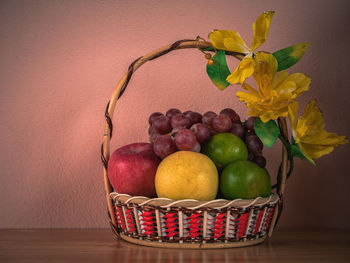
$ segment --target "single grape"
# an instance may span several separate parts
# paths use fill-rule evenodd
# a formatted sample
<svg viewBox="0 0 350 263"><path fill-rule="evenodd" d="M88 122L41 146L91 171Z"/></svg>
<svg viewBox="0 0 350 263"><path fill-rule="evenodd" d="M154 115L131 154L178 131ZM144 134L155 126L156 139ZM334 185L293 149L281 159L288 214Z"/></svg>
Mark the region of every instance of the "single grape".
<svg viewBox="0 0 350 263"><path fill-rule="evenodd" d="M158 132L158 133L163 134L169 133L172 129L169 118L163 115L160 115L153 120L152 125L153 129Z"/></svg>
<svg viewBox="0 0 350 263"><path fill-rule="evenodd" d="M202 121L202 115L200 113L196 112L189 111L185 113L184 112L184 116L188 119L190 120L191 124L191 125L197 123L201 123Z"/></svg>
<svg viewBox="0 0 350 263"><path fill-rule="evenodd" d="M155 132L157 132L154 128L153 126L149 126L148 131L149 136L150 135Z"/></svg>
<svg viewBox="0 0 350 263"><path fill-rule="evenodd" d="M179 113L172 116L170 121L172 128L181 128L181 127L185 128L189 128L191 124L190 120L185 117L182 113Z"/></svg>
<svg viewBox="0 0 350 263"><path fill-rule="evenodd" d="M197 142L197 139L195 133L188 129L182 129L177 133L175 137L175 141L176 145L179 150L190 150L194 147Z"/></svg>
<svg viewBox="0 0 350 263"><path fill-rule="evenodd" d="M154 143L159 136L160 136L162 135L156 132L154 132L149 135L149 140L151 144L155 144Z"/></svg>
<svg viewBox="0 0 350 263"><path fill-rule="evenodd" d="M177 151L177 149L174 141L171 137L170 135L160 135L155 141L153 145L153 150L156 155L162 159L171 154Z"/></svg>
<svg viewBox="0 0 350 263"><path fill-rule="evenodd" d="M239 122L240 124L241 120L240 122L240 117L233 109L229 108L227 108L223 109L220 113L221 114L225 114L229 116L232 122L232 123Z"/></svg>
<svg viewBox="0 0 350 263"><path fill-rule="evenodd" d="M175 137L178 132L183 129L186 129L182 127L178 127L180 128L173 128L170 134L172 137Z"/></svg>
<svg viewBox="0 0 350 263"><path fill-rule="evenodd" d="M235 123L232 123L232 128L231 126L230 132L234 134L242 139L243 138L245 134L245 130L243 126L241 126L243 125L237 122L233 122Z"/></svg>
<svg viewBox="0 0 350 263"><path fill-rule="evenodd" d="M245 133L245 137L247 137L251 135L255 135L257 134L253 131L251 130L247 130L246 128Z"/></svg>
<svg viewBox="0 0 350 263"><path fill-rule="evenodd" d="M190 151L197 152L199 153L201 149L201 146L199 142L198 141L195 145Z"/></svg>
<svg viewBox="0 0 350 263"><path fill-rule="evenodd" d="M257 135L250 135L246 137L245 141L248 151L255 154L256 155L258 155L262 152L263 148L263 144Z"/></svg>
<svg viewBox="0 0 350 263"><path fill-rule="evenodd" d="M220 133L227 132L231 129L232 125L232 121L231 121L230 117L225 114L220 114L214 118L212 122L212 126L215 130L216 131Z"/></svg>
<svg viewBox="0 0 350 263"><path fill-rule="evenodd" d="M159 116L162 116L163 114L159 112L155 112L153 113L149 116L149 120L148 121L151 126L153 121L153 120Z"/></svg>
<svg viewBox="0 0 350 263"><path fill-rule="evenodd" d="M255 157L254 153L250 153L252 152L248 153L248 158L246 158L250 161L253 161Z"/></svg>
<svg viewBox="0 0 350 263"><path fill-rule="evenodd" d="M209 111L205 113L204 113L202 117L202 123L207 125L209 126L213 125L212 124L213 119L218 115L215 112Z"/></svg>
<svg viewBox="0 0 350 263"><path fill-rule="evenodd" d="M212 130L206 125L202 123L196 123L192 125L190 129L194 132L196 136L199 143L202 143L208 140L212 135Z"/></svg>
<svg viewBox="0 0 350 263"><path fill-rule="evenodd" d="M166 115L170 120L174 115L178 114L182 113L181 112L179 109L175 108L173 108L169 109L166 113Z"/></svg>
<svg viewBox="0 0 350 263"><path fill-rule="evenodd" d="M262 168L264 168L266 165L266 159L261 155L259 155L255 157L253 161L254 162L259 166Z"/></svg>
<svg viewBox="0 0 350 263"><path fill-rule="evenodd" d="M245 126L248 131L253 131L254 133L254 123L257 117L249 117L245 122Z"/></svg>

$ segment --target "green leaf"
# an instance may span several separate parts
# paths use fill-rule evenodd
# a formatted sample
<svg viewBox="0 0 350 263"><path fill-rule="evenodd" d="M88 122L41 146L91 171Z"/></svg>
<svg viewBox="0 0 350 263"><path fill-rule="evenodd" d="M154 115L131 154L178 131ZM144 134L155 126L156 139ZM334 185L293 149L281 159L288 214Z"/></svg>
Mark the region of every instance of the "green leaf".
<svg viewBox="0 0 350 263"><path fill-rule="evenodd" d="M303 56L310 45L309 41L304 43L302 43L291 46L284 49L279 50L273 53L278 62L278 67L277 71L279 71L284 70L292 66L298 62Z"/></svg>
<svg viewBox="0 0 350 263"><path fill-rule="evenodd" d="M292 157L297 157L303 160L307 160L309 162L313 165L316 166L315 162L304 154L297 144L294 143L294 139L293 141L293 144L291 146L291 153Z"/></svg>
<svg viewBox="0 0 350 263"><path fill-rule="evenodd" d="M266 123L262 122L260 118L257 118L254 123L254 128L255 132L260 139L266 147L270 148L276 141L278 137L279 133L279 129L275 121L271 120L267 122Z"/></svg>
<svg viewBox="0 0 350 263"><path fill-rule="evenodd" d="M216 55L212 58L214 60L214 64L212 65L207 64L207 73L209 77L212 81L220 90L224 90L224 89L231 84L226 81L227 76L231 73L230 72L228 68L226 60L225 51L221 50L219 50Z"/></svg>

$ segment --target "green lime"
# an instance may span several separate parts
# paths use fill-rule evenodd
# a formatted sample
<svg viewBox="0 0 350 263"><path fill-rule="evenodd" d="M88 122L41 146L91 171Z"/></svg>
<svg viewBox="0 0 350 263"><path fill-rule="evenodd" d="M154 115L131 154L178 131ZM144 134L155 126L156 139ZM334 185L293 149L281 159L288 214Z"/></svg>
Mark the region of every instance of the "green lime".
<svg viewBox="0 0 350 263"><path fill-rule="evenodd" d="M244 161L240 160L232 163L226 166L223 170L220 177L220 189L224 197L229 200L240 198L243 199L252 199L260 196L263 197L268 197L271 193L271 184L270 177L266 169L260 167L254 163L249 161Z"/></svg>
<svg viewBox="0 0 350 263"><path fill-rule="evenodd" d="M246 146L244 142L237 136L231 133L219 133L212 136L204 145L202 151L205 154L214 162L216 166L220 169L233 162L239 160L246 160L248 156L248 151Z"/></svg>

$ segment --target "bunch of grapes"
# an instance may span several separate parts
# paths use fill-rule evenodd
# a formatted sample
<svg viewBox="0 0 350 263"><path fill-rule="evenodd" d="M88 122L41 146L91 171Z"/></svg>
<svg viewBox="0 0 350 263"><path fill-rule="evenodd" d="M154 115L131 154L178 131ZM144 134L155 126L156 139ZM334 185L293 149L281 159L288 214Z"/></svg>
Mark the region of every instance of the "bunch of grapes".
<svg viewBox="0 0 350 263"><path fill-rule="evenodd" d="M255 162L261 167L265 167L266 161L262 154L263 147L262 143L254 131L254 124L255 118L251 117L242 124L240 117L233 109L227 108L223 109L219 114L209 111L203 114L193 111L181 112L179 109L173 108L167 111L165 115L159 112L152 113L149 118L149 137L150 141L153 145L153 149L156 155L163 159L167 156L179 150L200 152L202 144L209 140L213 134L229 132L234 134L244 140L247 146L249 153L249 160Z"/></svg>
<svg viewBox="0 0 350 263"><path fill-rule="evenodd" d="M254 126L254 122L256 119L256 117L250 117L245 121L244 125L245 129L245 143L247 147L249 153L248 156L248 160L255 162L258 165L263 168L266 166L266 160L264 156L263 155L263 144L259 138L255 133Z"/></svg>
<svg viewBox="0 0 350 263"><path fill-rule="evenodd" d="M159 112L155 112L150 115L149 120L150 127L149 128L149 137L151 144L152 142L155 154L161 158L164 158L174 152L179 150L200 152L201 146L200 144L209 139L212 135L212 130L206 125L202 123L202 116L199 112L190 111L182 112L176 108L172 108L167 111L165 115Z"/></svg>

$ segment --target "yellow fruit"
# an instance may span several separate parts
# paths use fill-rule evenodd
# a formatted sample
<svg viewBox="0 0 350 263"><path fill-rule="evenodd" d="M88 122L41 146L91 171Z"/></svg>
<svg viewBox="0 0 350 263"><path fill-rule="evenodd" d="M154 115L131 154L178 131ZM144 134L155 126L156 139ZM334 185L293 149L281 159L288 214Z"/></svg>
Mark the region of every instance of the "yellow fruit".
<svg viewBox="0 0 350 263"><path fill-rule="evenodd" d="M163 159L158 167L155 178L155 186L158 197L167 198L175 200L186 199L194 199L202 201L206 201L215 199L218 189L218 173L215 165L210 158L203 154L189 151L179 151L170 155Z"/></svg>

